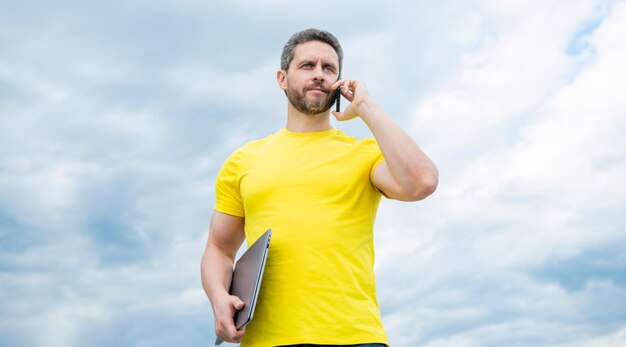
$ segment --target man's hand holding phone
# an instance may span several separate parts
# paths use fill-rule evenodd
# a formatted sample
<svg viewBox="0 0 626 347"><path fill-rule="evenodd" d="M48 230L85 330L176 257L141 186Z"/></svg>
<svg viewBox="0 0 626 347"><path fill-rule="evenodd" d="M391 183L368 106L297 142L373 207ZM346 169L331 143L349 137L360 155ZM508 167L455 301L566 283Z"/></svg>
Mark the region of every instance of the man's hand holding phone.
<svg viewBox="0 0 626 347"><path fill-rule="evenodd" d="M363 112L362 108L370 98L369 93L366 86L363 82L356 80L340 79L330 87L338 93L337 100L339 100L341 96L345 97L350 103L342 113L338 108L332 112L336 119L340 121L345 121L362 116Z"/></svg>

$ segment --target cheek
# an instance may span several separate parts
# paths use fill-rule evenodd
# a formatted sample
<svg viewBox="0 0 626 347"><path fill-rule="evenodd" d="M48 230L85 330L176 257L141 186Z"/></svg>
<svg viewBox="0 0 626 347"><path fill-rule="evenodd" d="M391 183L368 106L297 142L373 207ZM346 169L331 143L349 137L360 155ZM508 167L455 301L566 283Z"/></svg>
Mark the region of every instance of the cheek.
<svg viewBox="0 0 626 347"><path fill-rule="evenodd" d="M297 74L292 74L292 75L285 79L285 81L286 85L293 88L293 87L298 88L303 85L306 84L307 78L304 76Z"/></svg>

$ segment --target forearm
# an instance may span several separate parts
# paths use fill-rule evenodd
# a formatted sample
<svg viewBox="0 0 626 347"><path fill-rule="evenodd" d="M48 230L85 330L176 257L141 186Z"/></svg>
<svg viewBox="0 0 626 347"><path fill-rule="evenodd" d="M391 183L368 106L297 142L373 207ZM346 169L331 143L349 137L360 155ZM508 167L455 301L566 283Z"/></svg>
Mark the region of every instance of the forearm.
<svg viewBox="0 0 626 347"><path fill-rule="evenodd" d="M214 303L216 298L221 296L228 295L228 292L232 278L233 265L234 261L233 257L226 254L216 246L209 244L201 261L201 277L203 287L211 303Z"/></svg>
<svg viewBox="0 0 626 347"><path fill-rule="evenodd" d="M232 279L233 265L236 253L244 238L244 218L221 213L216 210L212 216L207 243L201 262L201 279L203 287L210 301L214 315L216 335L226 341L233 342L239 342L246 330L237 330L233 321L233 314L244 306L244 302L239 298L229 295L229 289Z"/></svg>
<svg viewBox="0 0 626 347"><path fill-rule="evenodd" d="M438 173L434 164L407 133L394 122L377 103L368 98L358 106L360 116L366 124L376 139L391 174L399 186L416 197L423 197L429 195L437 184L438 178Z"/></svg>

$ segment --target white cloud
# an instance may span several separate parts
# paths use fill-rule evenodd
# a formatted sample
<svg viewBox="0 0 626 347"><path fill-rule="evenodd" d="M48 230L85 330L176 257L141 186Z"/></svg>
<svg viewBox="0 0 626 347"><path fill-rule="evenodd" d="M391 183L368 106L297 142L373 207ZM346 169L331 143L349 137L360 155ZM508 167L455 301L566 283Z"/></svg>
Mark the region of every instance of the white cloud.
<svg viewBox="0 0 626 347"><path fill-rule="evenodd" d="M493 242L507 242L496 248L514 257L512 250L526 243L524 258L515 261L542 261L541 249L547 248L560 253L564 241L576 247L590 241L585 231L575 228L572 223L589 209L613 206L622 201L621 189L616 187L622 163L617 159L625 148L616 144L620 136L615 131L623 121L624 103L609 86L623 79L623 71L612 62L624 60L623 45L617 44L610 47L594 46L596 58L575 74L576 78L568 85L565 72L577 72L567 66L570 59L562 50L580 22L586 20L585 11L574 11L581 15L572 19L566 11L563 20L556 12L549 23L560 28L557 32L538 28L533 17L521 27L520 32L504 37L496 44L480 50L479 54L489 59L478 67L472 64L466 67L460 78L448 88L426 99L416 112L414 131L442 161L442 183L438 193L447 206L440 206L451 219L491 221L506 229L489 236ZM614 19L609 18L596 32L591 41L614 35ZM542 44L535 43L532 51L546 52L550 59L538 54L522 60L515 59L516 53L524 53L532 37ZM605 230L600 237L615 238L617 230ZM535 59L532 70L523 70L528 59ZM620 10L616 7L615 16L620 17ZM518 46L518 51L507 48ZM518 77L525 77L520 84ZM606 142L614 144L610 149ZM600 196L604 199L589 199Z"/></svg>

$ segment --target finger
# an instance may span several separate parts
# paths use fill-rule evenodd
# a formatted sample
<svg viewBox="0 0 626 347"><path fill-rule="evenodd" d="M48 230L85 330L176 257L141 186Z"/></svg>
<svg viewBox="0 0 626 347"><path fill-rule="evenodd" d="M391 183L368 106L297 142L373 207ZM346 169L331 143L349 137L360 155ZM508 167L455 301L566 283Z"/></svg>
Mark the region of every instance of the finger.
<svg viewBox="0 0 626 347"><path fill-rule="evenodd" d="M233 330L235 331L230 333L226 332L216 333L216 336L227 342L234 342L238 343L243 337L245 333L237 330Z"/></svg>
<svg viewBox="0 0 626 347"><path fill-rule="evenodd" d="M229 339L228 335L225 330L220 329L216 329L215 333L217 337L224 341L229 342L230 339Z"/></svg>
<svg viewBox="0 0 626 347"><path fill-rule="evenodd" d="M348 86L347 91L350 95L354 95L354 94L356 91L356 81L349 81L349 82Z"/></svg>
<svg viewBox="0 0 626 347"><path fill-rule="evenodd" d="M231 300L233 307L237 310L242 310L245 305L244 301L242 301L239 297L235 296L231 296L232 302Z"/></svg>
<svg viewBox="0 0 626 347"><path fill-rule="evenodd" d="M240 342L240 341L243 337L245 334L245 327L244 327L239 330L237 330L233 325L232 329L229 329L229 331L227 335L229 340L232 342Z"/></svg>
<svg viewBox="0 0 626 347"><path fill-rule="evenodd" d="M333 111L332 113L335 118L339 121L346 121L351 119L355 117L348 116L348 114L344 112L339 112Z"/></svg>
<svg viewBox="0 0 626 347"><path fill-rule="evenodd" d="M216 335L220 337L226 341L230 341L232 339L233 333L237 331L234 322L232 315L226 315L221 317L221 319L217 322L216 327Z"/></svg>
<svg viewBox="0 0 626 347"><path fill-rule="evenodd" d="M348 88L348 87L343 86L340 91L341 95L349 101L352 102L354 97L354 95Z"/></svg>
<svg viewBox="0 0 626 347"><path fill-rule="evenodd" d="M234 337L240 339L244 336L246 331L246 327L242 327L241 329L237 330L235 330Z"/></svg>
<svg viewBox="0 0 626 347"><path fill-rule="evenodd" d="M221 321L217 324L216 329L216 335L224 339L229 337L230 335L230 331L236 330L233 323L232 318L230 321L226 320Z"/></svg>

